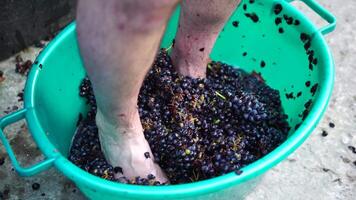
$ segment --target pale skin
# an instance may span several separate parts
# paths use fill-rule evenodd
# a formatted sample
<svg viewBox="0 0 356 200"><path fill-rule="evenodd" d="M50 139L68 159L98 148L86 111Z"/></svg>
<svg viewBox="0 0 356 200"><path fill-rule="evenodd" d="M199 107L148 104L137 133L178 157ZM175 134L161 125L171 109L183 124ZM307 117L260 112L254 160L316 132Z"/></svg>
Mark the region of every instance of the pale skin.
<svg viewBox="0 0 356 200"><path fill-rule="evenodd" d="M118 166L123 169L123 173L116 174L117 178L124 176L131 178L138 176L145 177L149 174L154 174L159 182L168 182L164 173L154 161L153 155L143 134L143 130L140 120L137 107L137 100L139 91L145 76L152 64L157 51L168 20L172 12L181 0L80 0L78 5L77 20L77 33L81 53L87 72L92 82L97 101L98 109L96 120L99 130L99 136L103 152L108 162L114 167ZM180 26L172 52L173 65L180 74L197 78L204 78L206 73L206 67L209 61L209 55L218 35L229 17L238 5L241 0L183 0L180 21ZM144 156L145 152L149 152L150 158Z"/></svg>

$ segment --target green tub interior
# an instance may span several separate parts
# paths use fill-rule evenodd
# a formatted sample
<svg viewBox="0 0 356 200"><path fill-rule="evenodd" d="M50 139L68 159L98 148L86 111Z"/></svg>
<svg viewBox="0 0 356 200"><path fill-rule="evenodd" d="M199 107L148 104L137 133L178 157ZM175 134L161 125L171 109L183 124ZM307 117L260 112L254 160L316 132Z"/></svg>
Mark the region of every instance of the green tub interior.
<svg viewBox="0 0 356 200"><path fill-rule="evenodd" d="M247 12L255 12L259 17L260 21L256 23L244 16L244 12L241 5L236 11L221 33L211 55L212 60L222 61L250 72L254 70L261 73L268 85L280 91L284 109L289 118L289 122L292 128L287 142L274 152L273 156L277 156L288 145L296 145L290 140L298 138L299 146L316 124L325 108L331 93L333 78L333 65L331 56L323 38L314 26L300 13L286 2L281 2L284 8L283 12L301 21L300 26L288 25L283 21L284 34L280 34L275 23L275 15L272 10L273 4L277 1L267 0L265 1L257 1L253 4L249 4L245 1L248 5ZM39 63L35 65L31 72L30 78L26 90L26 106L34 108L33 112L40 131L31 131L36 141L45 154L50 154L44 145L52 144L63 156L67 156L73 135L75 131L79 113L84 113L86 109L85 101L79 97L78 92L79 85L85 74L77 43L74 23L66 28L40 55L37 59ZM302 32L313 34L312 48L318 61L313 71L310 70L307 56L300 38ZM172 43L176 30L178 18L178 9L169 23L166 33L162 42L162 47L167 47ZM313 105L311 111L302 125L295 131L294 127L302 122L301 114L305 111L305 103L312 99ZM301 92L301 96L294 99L287 99L285 94L291 92L296 93ZM314 97L311 93L311 87L316 84L319 86ZM240 25L236 28L232 25L232 21L238 21ZM266 67L261 68L260 63L263 59L266 63ZM312 82L310 88L305 85L306 81ZM288 154L297 147L288 149ZM243 56L243 52L247 52L247 56ZM252 177L256 176L261 173L255 173ZM285 155L277 160L283 160ZM268 155L263 159L269 159ZM45 134L47 138L40 135ZM259 168L258 164L253 166Z"/></svg>
<svg viewBox="0 0 356 200"><path fill-rule="evenodd" d="M243 12L236 12L223 30L218 39L211 55L212 60L222 61L250 72L255 71L261 73L269 86L280 91L284 110L289 117L291 128L302 121L300 115L305 109L304 105L307 101L315 99L318 95L312 96L310 90L315 83L321 86L321 82L326 72L323 66L326 59L318 50L320 43L315 36L312 47L318 60L318 64L313 71L309 70L309 62L302 43L299 38L301 32L309 33L305 23L299 26L288 26L284 24L285 34L278 33L278 27L274 25L274 15L271 10L262 9L263 5L257 4L253 6L249 4L248 8L255 11L259 8L258 13L261 23L253 23L250 19L243 16ZM55 49L46 53L42 68L38 77L34 96L36 104L36 110L43 129L48 133L48 137L60 152L67 155L79 113L85 113L85 101L78 96L79 85L86 73L80 56L74 29L59 43L55 44ZM169 25L161 46L166 47L170 46L175 34L178 17L174 17ZM298 92L302 92L301 97L294 99L287 99L285 94L291 92L296 96ZM239 21L238 29L232 25L232 21ZM259 64L262 60L266 62L266 67L262 68ZM311 81L311 86L306 88L306 81ZM247 56L243 56L243 52L247 52ZM295 133L293 128L291 134Z"/></svg>

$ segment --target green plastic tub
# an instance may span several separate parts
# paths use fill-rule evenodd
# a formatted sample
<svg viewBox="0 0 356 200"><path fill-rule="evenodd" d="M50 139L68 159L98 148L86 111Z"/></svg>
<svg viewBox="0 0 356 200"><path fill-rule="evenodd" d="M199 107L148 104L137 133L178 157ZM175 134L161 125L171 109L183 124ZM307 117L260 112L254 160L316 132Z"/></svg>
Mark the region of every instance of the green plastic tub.
<svg viewBox="0 0 356 200"><path fill-rule="evenodd" d="M258 177L284 159L301 145L317 125L325 110L332 92L334 80L334 64L331 54L323 36L334 30L336 23L335 17L313 0L302 1L329 23L321 29L316 28L306 17L287 1L279 0L256 0L254 4L250 4L248 0L244 0L242 4L247 3L247 12L255 12L259 17L259 22L255 23L245 16L242 6L238 8L220 35L211 55L212 59L225 62L242 68L250 72L254 70L261 73L268 84L281 92L282 102L292 128L288 139L275 150L257 161L243 168L243 174L239 175L231 173L215 178L194 183L169 186L139 186L116 183L105 180L92 175L82 170L67 160L69 150L79 113L83 113L87 110L85 102L78 94L78 87L85 74L76 39L75 23L71 24L58 35L39 55L29 75L25 89L24 108L0 119L0 138L6 149L14 167L21 176L33 176L53 166L75 183L86 196L91 199L209 199L238 199L250 192L258 181ZM22 119L26 119L31 135L41 151L46 157L44 161L29 167L22 167L18 162L11 148L2 131L6 126ZM281 15L285 14L299 20L301 25L288 25L283 20L284 33L279 33L278 28L275 24L275 15L272 7L278 2L283 5L283 10ZM318 63L313 70L309 70L309 61L299 36L303 32L312 35L311 49L314 50ZM176 31L178 16L178 9L172 17L162 43L162 47L168 47L171 43ZM291 92L295 95L301 92L301 96L297 98L286 98L285 94ZM312 103L310 109L306 110L305 105L310 99ZM238 21L240 25L236 28L232 25L232 21ZM260 64L261 60L266 61L266 66L261 69ZM312 96L313 87L316 93ZM303 111L306 117L302 120ZM247 52L247 56L243 56L243 52Z"/></svg>

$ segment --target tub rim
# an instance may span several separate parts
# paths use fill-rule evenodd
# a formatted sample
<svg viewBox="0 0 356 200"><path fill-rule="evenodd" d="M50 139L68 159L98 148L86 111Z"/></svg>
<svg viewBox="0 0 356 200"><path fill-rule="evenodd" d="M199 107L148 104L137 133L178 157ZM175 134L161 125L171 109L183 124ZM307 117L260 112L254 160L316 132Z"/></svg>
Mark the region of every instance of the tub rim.
<svg viewBox="0 0 356 200"><path fill-rule="evenodd" d="M334 73L335 75L334 62L330 50L322 34L303 14L293 7L292 10L311 32L314 32L314 37L317 37L318 45L324 48L318 49L321 57L325 58L323 68L323 77L320 83L319 91L316 96L314 103L310 112L299 128L287 140L274 150L260 159L241 169L243 172L240 176L232 172L228 174L202 181L178 185L161 186L151 187L124 184L112 182L92 175L71 163L67 158L60 154L50 142L46 136L37 117L35 108L34 95L37 77L40 71L39 67L33 67L28 77L25 88L24 106L26 110L25 116L31 134L44 155L48 158L55 158L54 165L66 176L80 186L88 186L88 188L97 188L94 190L104 190L110 193L120 193L120 195L133 198L160 198L164 197L169 198L179 198L195 196L214 192L231 186L240 184L262 174L283 160L300 146L312 132L322 117L326 109L331 96L334 84ZM74 21L57 36L50 43L40 54L36 60L40 63L46 59L61 41L74 31L76 26ZM291 6L286 2L280 2L286 6Z"/></svg>

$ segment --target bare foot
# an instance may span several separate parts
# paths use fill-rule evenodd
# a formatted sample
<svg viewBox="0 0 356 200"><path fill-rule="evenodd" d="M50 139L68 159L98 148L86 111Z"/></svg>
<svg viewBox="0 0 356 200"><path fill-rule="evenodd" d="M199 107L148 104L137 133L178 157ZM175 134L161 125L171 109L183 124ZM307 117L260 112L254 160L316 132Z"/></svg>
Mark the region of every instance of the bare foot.
<svg viewBox="0 0 356 200"><path fill-rule="evenodd" d="M143 130L139 117L138 112L134 114L132 126L128 127L114 125L104 118L100 111L98 111L96 118L102 150L108 162L114 167L119 167L119 171L114 177L119 178L124 176L129 179L132 179L138 176L145 178L150 174L154 175L157 181L164 183L169 181L158 165L154 162L154 158L148 143L144 137Z"/></svg>

